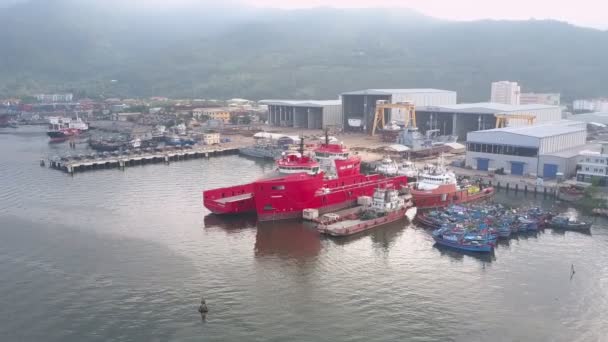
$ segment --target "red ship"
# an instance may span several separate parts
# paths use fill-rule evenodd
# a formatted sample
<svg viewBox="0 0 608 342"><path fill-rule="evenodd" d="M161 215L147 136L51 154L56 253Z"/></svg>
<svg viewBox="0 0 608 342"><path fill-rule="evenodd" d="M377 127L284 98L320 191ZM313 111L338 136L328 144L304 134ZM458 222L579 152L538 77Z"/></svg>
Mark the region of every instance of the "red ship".
<svg viewBox="0 0 608 342"><path fill-rule="evenodd" d="M483 189L467 184L459 184L454 173L446 169L443 162L443 157L439 161L436 165L427 165L418 175L418 182L411 185L411 192L415 206L419 209L428 209L448 206L449 205L469 202L486 199L494 195L495 191L490 187Z"/></svg>
<svg viewBox="0 0 608 342"><path fill-rule="evenodd" d="M203 191L203 200L205 207L215 214L238 214L251 212L256 213L259 221L301 218L304 209L318 209L320 214L355 206L358 196L372 196L376 188L391 186L398 188L407 184L407 176L387 177L376 175L365 175L360 173L361 160L359 156L351 155L346 147L340 144L329 143L327 136L325 142L315 149L313 158L304 155L303 140L298 154L283 155L277 162L277 173L249 184Z"/></svg>

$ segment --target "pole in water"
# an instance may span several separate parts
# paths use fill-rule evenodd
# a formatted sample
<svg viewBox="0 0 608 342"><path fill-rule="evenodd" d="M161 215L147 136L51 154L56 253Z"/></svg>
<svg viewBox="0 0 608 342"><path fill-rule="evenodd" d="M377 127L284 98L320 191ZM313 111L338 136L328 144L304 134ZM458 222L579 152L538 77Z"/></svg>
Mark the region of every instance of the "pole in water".
<svg viewBox="0 0 608 342"><path fill-rule="evenodd" d="M576 272L575 271L573 263L571 266L571 270L570 279L571 280Z"/></svg>

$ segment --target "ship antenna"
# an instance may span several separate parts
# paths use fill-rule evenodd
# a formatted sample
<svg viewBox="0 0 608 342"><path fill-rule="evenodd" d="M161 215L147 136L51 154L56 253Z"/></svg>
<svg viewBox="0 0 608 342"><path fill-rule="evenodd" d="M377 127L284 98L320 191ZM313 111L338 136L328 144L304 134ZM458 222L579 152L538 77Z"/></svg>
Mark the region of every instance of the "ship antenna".
<svg viewBox="0 0 608 342"><path fill-rule="evenodd" d="M300 137L300 141L299 152L302 157L304 156L304 137L302 134Z"/></svg>

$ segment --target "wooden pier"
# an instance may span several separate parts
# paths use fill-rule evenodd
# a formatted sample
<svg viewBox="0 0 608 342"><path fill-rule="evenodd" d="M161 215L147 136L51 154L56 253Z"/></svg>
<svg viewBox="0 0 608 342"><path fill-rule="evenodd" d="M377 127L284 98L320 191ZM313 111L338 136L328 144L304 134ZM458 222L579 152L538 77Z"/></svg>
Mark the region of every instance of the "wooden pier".
<svg viewBox="0 0 608 342"><path fill-rule="evenodd" d="M535 197L540 194L545 198L550 197L555 199L560 200L560 191L558 185L546 185L546 186L515 183L512 184L507 181L494 181L485 179L480 182L485 186L490 186L494 187L498 191L505 190L506 193L512 192L516 194L520 192L526 194L531 193Z"/></svg>
<svg viewBox="0 0 608 342"><path fill-rule="evenodd" d="M225 155L238 153L238 148L234 147L213 147L205 146L203 147L195 147L191 149L180 149L165 151L155 151L136 153L132 153L124 155L104 155L94 158L77 158L48 159L48 164L50 168L63 171L72 174L91 170L108 169L117 168L123 170L127 167L131 166L158 163L163 163L168 164L172 162L200 158L209 158L213 156ZM42 159L40 165L44 166Z"/></svg>

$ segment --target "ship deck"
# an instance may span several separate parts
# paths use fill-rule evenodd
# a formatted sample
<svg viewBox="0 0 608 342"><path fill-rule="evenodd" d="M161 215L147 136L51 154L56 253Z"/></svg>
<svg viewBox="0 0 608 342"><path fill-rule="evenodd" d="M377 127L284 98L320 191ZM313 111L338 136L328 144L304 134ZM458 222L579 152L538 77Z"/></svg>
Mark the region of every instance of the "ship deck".
<svg viewBox="0 0 608 342"><path fill-rule="evenodd" d="M328 231L338 230L346 228L352 227L365 222L359 219L354 219L356 220L346 220L340 221L324 226L323 228Z"/></svg>
<svg viewBox="0 0 608 342"><path fill-rule="evenodd" d="M228 203L241 201L247 199L252 198L253 194L249 193L245 193L247 194L244 194L233 196L217 199L215 201L219 203Z"/></svg>

